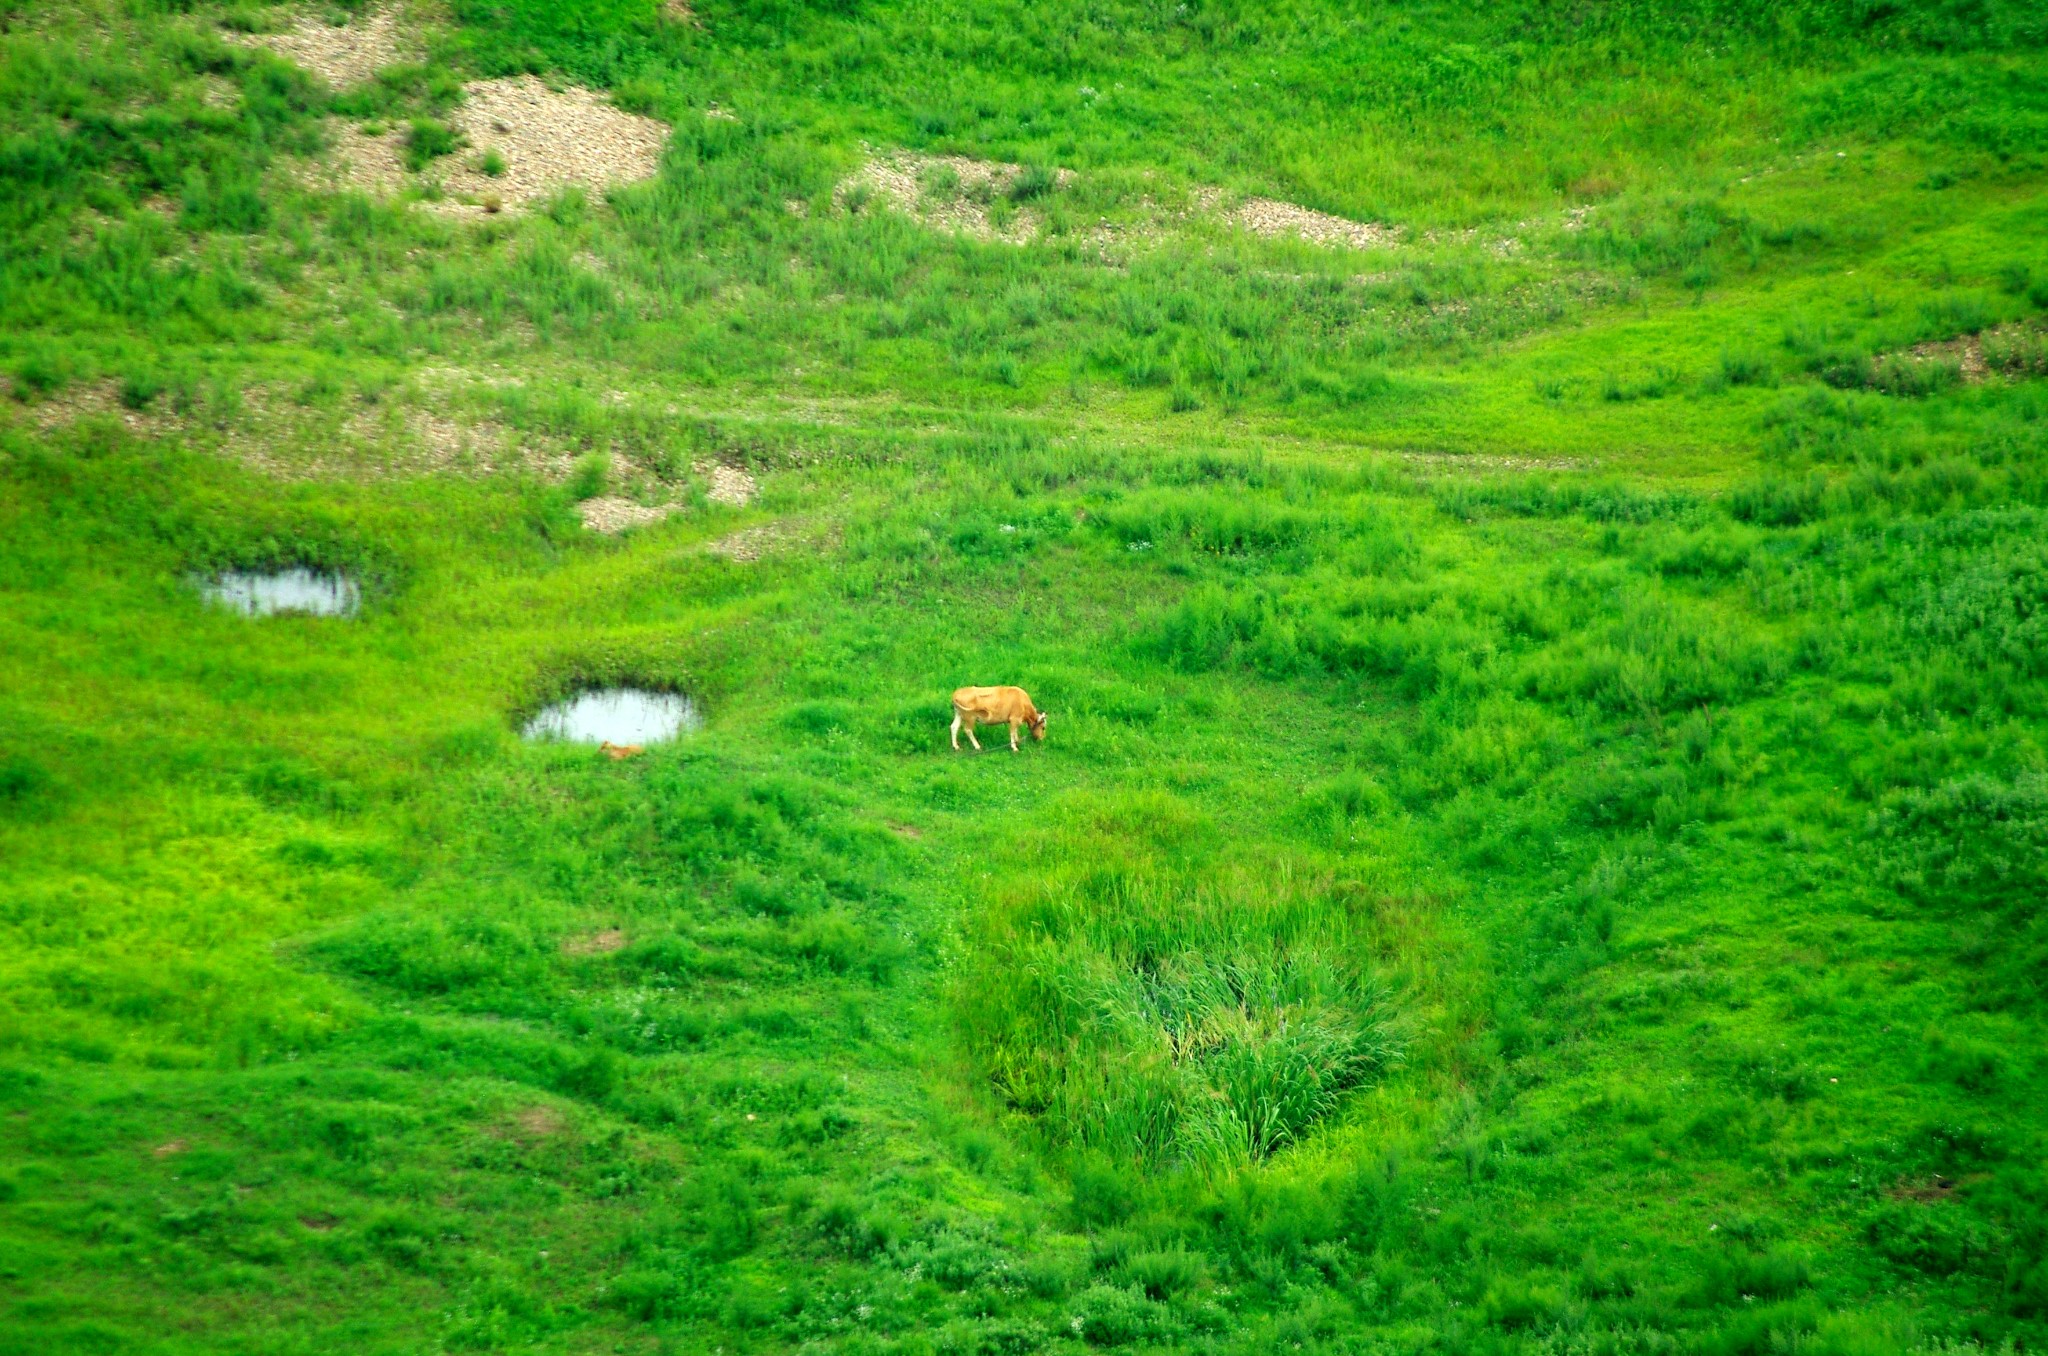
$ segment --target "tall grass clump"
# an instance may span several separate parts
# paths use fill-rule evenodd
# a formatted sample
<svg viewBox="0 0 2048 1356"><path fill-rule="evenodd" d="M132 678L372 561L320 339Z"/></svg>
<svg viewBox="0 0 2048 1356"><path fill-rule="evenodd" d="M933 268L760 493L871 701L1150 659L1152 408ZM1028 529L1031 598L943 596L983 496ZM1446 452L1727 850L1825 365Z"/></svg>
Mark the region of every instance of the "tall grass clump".
<svg viewBox="0 0 2048 1356"><path fill-rule="evenodd" d="M1211 1170L1258 1162L1301 1140L1353 1090L1377 1078L1397 1060L1400 1047L1391 997L1359 953L1348 921L1355 902L1338 899L1332 883L1298 880L1285 870L1261 879L1245 874L1203 878L1136 863L1062 870L1023 897L1007 901L974 926L972 958L955 991L956 1018L991 1090L1008 1105L1033 1117L1048 1142L1132 1163Z"/></svg>

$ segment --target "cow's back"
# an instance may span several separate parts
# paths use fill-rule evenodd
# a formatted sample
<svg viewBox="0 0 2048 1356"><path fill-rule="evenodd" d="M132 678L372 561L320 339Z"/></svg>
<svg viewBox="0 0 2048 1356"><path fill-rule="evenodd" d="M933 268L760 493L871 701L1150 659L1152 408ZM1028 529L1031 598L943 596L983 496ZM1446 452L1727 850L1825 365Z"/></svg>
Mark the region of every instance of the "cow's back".
<svg viewBox="0 0 2048 1356"><path fill-rule="evenodd" d="M1022 689L1012 686L962 687L952 694L952 703L955 708L989 723L1008 722L1014 719L1028 719L1033 708L1028 696Z"/></svg>

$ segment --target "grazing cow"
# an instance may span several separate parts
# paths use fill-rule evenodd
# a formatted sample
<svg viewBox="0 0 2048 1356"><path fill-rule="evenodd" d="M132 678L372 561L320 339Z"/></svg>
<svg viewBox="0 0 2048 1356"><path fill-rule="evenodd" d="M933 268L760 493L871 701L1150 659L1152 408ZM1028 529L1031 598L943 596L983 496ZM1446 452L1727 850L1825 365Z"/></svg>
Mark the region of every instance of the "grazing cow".
<svg viewBox="0 0 2048 1356"><path fill-rule="evenodd" d="M974 731L978 724L1009 724L1012 752L1018 751L1019 728L1029 726L1034 738L1041 741L1045 738L1047 715L1037 710L1026 692L1015 686L991 687L963 687L953 692L951 700L954 714L951 731L953 749L958 750L960 733L964 727L976 751L982 750Z"/></svg>
<svg viewBox="0 0 2048 1356"><path fill-rule="evenodd" d="M644 751L644 746L637 744L620 745L609 741L603 741L600 746L602 752L612 760L617 761L637 756Z"/></svg>

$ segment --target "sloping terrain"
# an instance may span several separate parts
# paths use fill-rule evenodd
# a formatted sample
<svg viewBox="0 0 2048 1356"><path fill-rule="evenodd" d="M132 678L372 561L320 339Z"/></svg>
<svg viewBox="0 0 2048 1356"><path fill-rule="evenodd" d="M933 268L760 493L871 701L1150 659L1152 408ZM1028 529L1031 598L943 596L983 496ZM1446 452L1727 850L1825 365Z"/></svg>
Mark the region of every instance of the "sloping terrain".
<svg viewBox="0 0 2048 1356"><path fill-rule="evenodd" d="M105 4L79 0L0 25L0 1352L641 1352L2016 1353L2048 1344L2048 23L2031 5L1069 3ZM598 746L523 738L552 704L615 685L690 704L679 736ZM1051 714L1044 741L954 753L948 693L1013 682ZM347 615L254 615L207 601L206 585L269 570L347 577Z"/></svg>

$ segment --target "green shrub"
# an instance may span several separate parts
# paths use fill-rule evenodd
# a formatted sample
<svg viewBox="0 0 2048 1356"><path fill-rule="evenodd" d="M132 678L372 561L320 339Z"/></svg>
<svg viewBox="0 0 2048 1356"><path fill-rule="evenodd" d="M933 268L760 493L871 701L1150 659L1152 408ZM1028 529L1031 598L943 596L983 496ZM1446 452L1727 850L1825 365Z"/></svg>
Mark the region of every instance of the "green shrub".
<svg viewBox="0 0 2048 1356"><path fill-rule="evenodd" d="M592 452L578 458L571 470L567 488L572 498L580 501L603 495L608 489L611 477L611 464L609 456L601 452Z"/></svg>
<svg viewBox="0 0 2048 1356"><path fill-rule="evenodd" d="M1725 1305L1784 1299L1812 1285L1812 1262L1803 1252L1789 1248L1778 1248L1762 1253L1733 1250L1709 1256L1703 1264L1694 1291L1694 1303Z"/></svg>
<svg viewBox="0 0 2048 1356"><path fill-rule="evenodd" d="M1526 1278L1502 1276L1489 1283L1480 1301L1481 1312L1487 1323L1512 1330L1540 1326L1552 1322L1565 1306L1564 1295L1554 1287L1541 1285Z"/></svg>
<svg viewBox="0 0 2048 1356"><path fill-rule="evenodd" d="M1184 1330L1170 1310L1148 1299L1138 1287L1120 1288L1098 1283L1079 1296L1075 1305L1080 1322L1079 1335L1090 1346L1114 1348L1139 1343L1156 1343L1169 1340Z"/></svg>
<svg viewBox="0 0 2048 1356"><path fill-rule="evenodd" d="M8 752L0 755L0 817L28 818L32 812L47 806L54 796L54 779L43 765L24 754Z"/></svg>
<svg viewBox="0 0 2048 1356"><path fill-rule="evenodd" d="M1987 367L2013 377L2031 377L2048 375L2048 336L2036 331L2014 330L1986 335L1982 346Z"/></svg>
<svg viewBox="0 0 2048 1356"><path fill-rule="evenodd" d="M2048 550L2038 541L2016 537L1947 557L1939 571L1918 582L1916 594L1904 609L1909 631L1938 649L1980 664L2004 665L2030 677L2048 674Z"/></svg>
<svg viewBox="0 0 2048 1356"><path fill-rule="evenodd" d="M1120 1269L1123 1278L1140 1288L1151 1300L1165 1300L1199 1286L1205 1277L1206 1267L1201 1257L1180 1247L1138 1253L1125 1260Z"/></svg>
<svg viewBox="0 0 2048 1356"><path fill-rule="evenodd" d="M1939 1277L1969 1271L1999 1271L2010 1243L1989 1231L1983 1221L1952 1202L1887 1201L1871 1212L1864 1224L1865 1236L1878 1253L1897 1265Z"/></svg>
<svg viewBox="0 0 2048 1356"><path fill-rule="evenodd" d="M166 388L167 382L159 373L145 371L130 374L123 379L119 392L121 403L127 408L140 411L148 408Z"/></svg>
<svg viewBox="0 0 2048 1356"><path fill-rule="evenodd" d="M1008 188L1008 194L1014 201L1025 202L1044 197L1057 188L1057 176L1055 171L1047 167L1036 165L1026 165L1014 176Z"/></svg>
<svg viewBox="0 0 2048 1356"><path fill-rule="evenodd" d="M1124 1159L1227 1165L1265 1157L1299 1138L1352 1088L1375 1077L1397 1057L1383 995L1371 976L1341 957L1313 895L1191 889L1169 877L1139 875L1053 880L1027 904L992 919L956 1003L991 1086L1013 1106L1037 1116L1053 1139Z"/></svg>
<svg viewBox="0 0 2048 1356"><path fill-rule="evenodd" d="M44 350L34 349L16 363L14 370L13 393L17 399L46 397L62 387L69 378L68 367L61 359Z"/></svg>
<svg viewBox="0 0 2048 1356"><path fill-rule="evenodd" d="M271 211L254 176L229 166L209 172L194 168L185 177L182 195L181 223L190 229L200 231L223 231L246 234L264 230L270 223Z"/></svg>
<svg viewBox="0 0 2048 1356"><path fill-rule="evenodd" d="M1925 789L1909 789L1895 794L1872 817L1871 832L1877 843L1877 872L1898 890L1923 902L1957 908L1993 907L2032 913L2048 895L2048 775L2026 772L2009 780L1978 773Z"/></svg>
<svg viewBox="0 0 2048 1356"><path fill-rule="evenodd" d="M887 1251L894 1243L897 1230L894 1221L884 1214L863 1210L846 1197L833 1197L820 1204L811 1227L819 1238L841 1254L854 1259L870 1258Z"/></svg>
<svg viewBox="0 0 2048 1356"><path fill-rule="evenodd" d="M624 1272L611 1281L605 1292L605 1302L631 1318L644 1323L675 1321L695 1313L699 1298L694 1292L693 1277L680 1266L673 1268L642 1267Z"/></svg>
<svg viewBox="0 0 2048 1356"><path fill-rule="evenodd" d="M1824 515L1828 489L1825 477L1817 472L1798 482L1774 478L1750 481L1735 488L1728 497L1729 513L1738 520L1773 527L1796 526L1813 521Z"/></svg>
<svg viewBox="0 0 2048 1356"><path fill-rule="evenodd" d="M407 168L416 173L424 171L433 160L455 153L465 144L464 139L457 130L447 124L432 118L414 118L408 123L402 159Z"/></svg>
<svg viewBox="0 0 2048 1356"><path fill-rule="evenodd" d="M566 1095L589 1101L601 1102L609 1098L620 1084L620 1062L611 1049L597 1047L563 1065L555 1079L556 1088Z"/></svg>
<svg viewBox="0 0 2048 1356"><path fill-rule="evenodd" d="M1960 385L1962 374L1960 360L1920 358L1904 355L1893 355L1877 362L1869 372L1867 383L1870 388L1892 396L1919 398L1933 395Z"/></svg>
<svg viewBox="0 0 2048 1356"><path fill-rule="evenodd" d="M1720 356L1718 372L1721 381L1730 386L1761 386L1774 384L1775 375L1769 360L1755 353L1725 352Z"/></svg>

